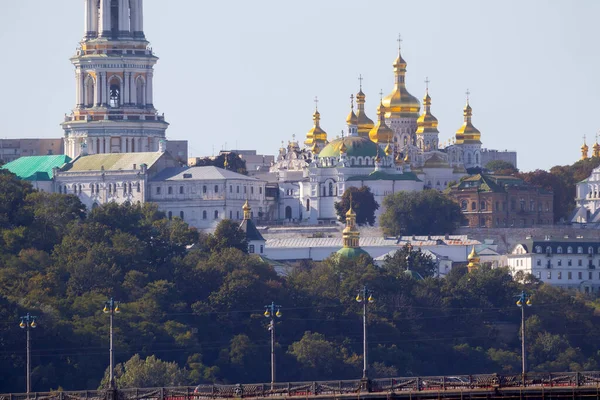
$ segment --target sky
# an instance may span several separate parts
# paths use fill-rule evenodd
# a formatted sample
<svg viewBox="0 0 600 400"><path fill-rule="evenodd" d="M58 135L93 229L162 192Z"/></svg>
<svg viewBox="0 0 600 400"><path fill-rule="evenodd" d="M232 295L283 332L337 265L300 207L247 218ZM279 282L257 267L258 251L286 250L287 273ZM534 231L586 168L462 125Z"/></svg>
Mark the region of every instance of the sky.
<svg viewBox="0 0 600 400"><path fill-rule="evenodd" d="M397 37L402 35L402 56L408 62L406 82L409 92L421 99L425 92L425 80L428 76L433 114L438 118L441 143L452 137L462 123L466 92L469 88L474 124L482 133L483 148L518 151L518 167L525 171L572 163L578 159L585 134L590 148L600 127L600 54L598 50L600 2L593 0L500 0L442 0L414 1L343 0L259 1L145 0L145 34L159 60L155 70L155 105L170 123L167 138L189 140L190 156L210 155L222 149L254 149L263 154L275 154L283 141L303 140L311 125L317 95L322 127L332 141L345 127L351 94L358 92L358 74L364 76L363 89L367 96L367 114L375 121L380 90L387 94L393 89L393 62L397 53ZM50 138L64 135L59 123L75 104L74 68L69 61L84 33L84 0L0 0L0 36L2 88L0 138Z"/></svg>

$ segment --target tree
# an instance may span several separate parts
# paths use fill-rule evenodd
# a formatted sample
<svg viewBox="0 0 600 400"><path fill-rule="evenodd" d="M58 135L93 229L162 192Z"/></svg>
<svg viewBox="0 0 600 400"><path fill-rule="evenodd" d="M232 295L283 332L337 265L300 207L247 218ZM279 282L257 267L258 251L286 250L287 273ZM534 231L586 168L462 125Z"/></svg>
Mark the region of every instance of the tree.
<svg viewBox="0 0 600 400"><path fill-rule="evenodd" d="M572 173L567 167L553 167L550 173L539 169L531 172L521 173L516 175L529 184L541 187L548 190L552 190L554 196L553 207L554 219L557 221L568 216L575 206L575 184Z"/></svg>
<svg viewBox="0 0 600 400"><path fill-rule="evenodd" d="M350 197L352 197L352 207L356 215L356 221L358 225L363 225L367 224L373 226L375 222L375 213L380 207L378 203L376 202L373 194L368 186L363 186L359 188L351 187L344 192L340 201L335 203L334 206L339 220L344 223L346 222L346 214L350 207Z"/></svg>
<svg viewBox="0 0 600 400"><path fill-rule="evenodd" d="M408 269L418 272L423 278L435 276L437 273L437 267L431 256L423 253L420 248L414 249L407 244L392 255L386 256L382 268L391 274L397 277L404 273Z"/></svg>
<svg viewBox="0 0 600 400"><path fill-rule="evenodd" d="M213 234L210 234L206 240L206 244L209 249L215 253L227 248L236 248L245 253L248 253L248 245L245 234L239 227L237 223L228 219L223 219L218 224Z"/></svg>
<svg viewBox="0 0 600 400"><path fill-rule="evenodd" d="M385 235L391 236L412 235L434 235L452 233L458 226L462 217L459 205L443 194L435 190L425 190L418 192L400 192L386 196L384 200L384 212L380 218L380 224Z"/></svg>
<svg viewBox="0 0 600 400"><path fill-rule="evenodd" d="M333 342L326 340L325 336L319 333L314 333L306 331L301 340L291 344L289 352L304 369L305 377L314 379L326 377L339 376L343 376L345 370L350 366L345 363L344 357L345 351Z"/></svg>
<svg viewBox="0 0 600 400"><path fill-rule="evenodd" d="M485 169L490 170L493 174L502 175L512 175L520 171L511 163L506 161L500 160L495 160L491 161L485 165Z"/></svg>
<svg viewBox="0 0 600 400"><path fill-rule="evenodd" d="M190 384L187 370L179 368L175 362L164 362L153 355L143 359L137 353L126 362L115 366L115 379L117 388L167 387L182 386ZM108 368L100 385L100 388L106 388L108 384L109 376Z"/></svg>
<svg viewBox="0 0 600 400"><path fill-rule="evenodd" d="M246 167L246 161L240 157L240 155L234 152L225 152L220 154L214 158L207 158L209 157L202 158L196 161L196 166L213 166L225 169L246 175L248 174ZM227 162L227 166L225 166L225 162Z"/></svg>

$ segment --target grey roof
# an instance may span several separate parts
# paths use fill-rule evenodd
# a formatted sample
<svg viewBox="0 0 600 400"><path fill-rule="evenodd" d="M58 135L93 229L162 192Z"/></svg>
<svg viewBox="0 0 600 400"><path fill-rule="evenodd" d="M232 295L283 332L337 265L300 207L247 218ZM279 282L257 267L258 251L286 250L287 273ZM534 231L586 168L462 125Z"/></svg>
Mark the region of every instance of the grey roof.
<svg viewBox="0 0 600 400"><path fill-rule="evenodd" d="M69 172L98 171L103 169L107 171L126 170L140 169L140 165L145 164L150 167L156 163L164 153L158 152L142 152L138 153L116 153L87 155L83 155L74 160L65 170Z"/></svg>
<svg viewBox="0 0 600 400"><path fill-rule="evenodd" d="M266 241L256 227L254 223L251 219L244 219L240 225L240 230L246 233L246 239L248 242L253 241Z"/></svg>
<svg viewBox="0 0 600 400"><path fill-rule="evenodd" d="M372 237L360 237L360 243L361 247L375 247L394 246L401 248L409 242L415 247L442 245L479 245L480 241L468 239L466 235L452 235L447 239L443 236L418 236L414 237L408 236L404 236L399 240L396 238ZM275 239L268 239L266 244L268 248L287 248L310 247L342 247L342 237L336 237L334 238L297 238Z"/></svg>
<svg viewBox="0 0 600 400"><path fill-rule="evenodd" d="M198 166L194 167L176 167L166 168L155 176L151 181L163 181L196 180L220 180L231 179L252 181L261 182L258 179L227 170L212 166ZM186 176L191 175L190 177L184 177L184 173Z"/></svg>

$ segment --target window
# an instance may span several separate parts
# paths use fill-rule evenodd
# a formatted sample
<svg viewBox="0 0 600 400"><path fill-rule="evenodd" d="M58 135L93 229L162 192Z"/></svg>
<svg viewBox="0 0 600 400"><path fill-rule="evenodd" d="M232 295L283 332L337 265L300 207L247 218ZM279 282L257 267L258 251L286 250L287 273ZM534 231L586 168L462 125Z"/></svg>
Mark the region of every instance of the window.
<svg viewBox="0 0 600 400"><path fill-rule="evenodd" d="M539 258L537 261L537 266L541 266L541 261Z"/></svg>
<svg viewBox="0 0 600 400"><path fill-rule="evenodd" d="M546 254L552 254L552 248L549 246L547 246L546 249Z"/></svg>
<svg viewBox="0 0 600 400"><path fill-rule="evenodd" d="M132 183L130 183L129 182L128 187L129 194L130 194L134 193L132 191Z"/></svg>
<svg viewBox="0 0 600 400"><path fill-rule="evenodd" d="M205 185L204 184L202 190L204 195L205 194L207 193L207 186Z"/></svg>
<svg viewBox="0 0 600 400"><path fill-rule="evenodd" d="M482 210L486 210L486 203L485 201L481 201L480 204L480 209Z"/></svg>
<svg viewBox="0 0 600 400"><path fill-rule="evenodd" d="M557 279L561 280L562 278L562 272L560 271L558 272L557 273Z"/></svg>
<svg viewBox="0 0 600 400"><path fill-rule="evenodd" d="M229 186L230 192L231 193L233 193L233 186L231 185Z"/></svg>
<svg viewBox="0 0 600 400"><path fill-rule="evenodd" d="M254 187L253 186L249 189L251 189L251 194L254 194Z"/></svg>
<svg viewBox="0 0 600 400"><path fill-rule="evenodd" d="M557 262L558 267L559 266L562 266L562 260L559 259Z"/></svg>
<svg viewBox="0 0 600 400"><path fill-rule="evenodd" d="M259 187L259 194L262 195L263 191L262 187Z"/></svg>
<svg viewBox="0 0 600 400"><path fill-rule="evenodd" d="M474 210L472 211L476 210L477 205L476 202L472 202L471 206L471 210Z"/></svg>
<svg viewBox="0 0 600 400"><path fill-rule="evenodd" d="M535 211L535 202L532 200L530 200L530 211Z"/></svg>
<svg viewBox="0 0 600 400"><path fill-rule="evenodd" d="M578 266L582 266L582 261L580 258L578 261Z"/></svg>
<svg viewBox="0 0 600 400"><path fill-rule="evenodd" d="M219 217L219 213L216 209L214 212L214 219L218 219Z"/></svg>
<svg viewBox="0 0 600 400"><path fill-rule="evenodd" d="M171 220L172 218L172 213L170 210L168 213L168 219Z"/></svg>
<svg viewBox="0 0 600 400"><path fill-rule="evenodd" d="M588 254L593 254L594 252L594 251L593 247L589 246L591 247L588 247Z"/></svg>
<svg viewBox="0 0 600 400"><path fill-rule="evenodd" d="M214 193L218 193L219 191L219 187L220 186L216 185L214 187Z"/></svg>
<svg viewBox="0 0 600 400"><path fill-rule="evenodd" d="M582 246L578 246L577 253L579 254L583 254L583 248Z"/></svg>
<svg viewBox="0 0 600 400"><path fill-rule="evenodd" d="M553 272L549 271L547 273L547 279L552 279L552 273Z"/></svg>
<svg viewBox="0 0 600 400"><path fill-rule="evenodd" d="M567 279L570 280L572 279L572 273L570 270L568 273Z"/></svg>
<svg viewBox="0 0 600 400"><path fill-rule="evenodd" d="M184 186L180 186L179 189L179 194L184 194Z"/></svg>
<svg viewBox="0 0 600 400"><path fill-rule="evenodd" d="M91 189L91 193L94 194L95 192L95 190L94 192L95 188L93 184L90 185Z"/></svg>
<svg viewBox="0 0 600 400"><path fill-rule="evenodd" d="M240 218L240 213L238 210L236 213L236 219L239 220Z"/></svg>
<svg viewBox="0 0 600 400"><path fill-rule="evenodd" d="M156 187L156 194L159 195L161 194L161 187ZM110 185L109 187L109 194L110 192Z"/></svg>
<svg viewBox="0 0 600 400"><path fill-rule="evenodd" d="M495 211L499 211L500 210L499 206L499 202L497 200L495 203Z"/></svg>
<svg viewBox="0 0 600 400"><path fill-rule="evenodd" d="M247 192L247 186L244 186L244 194L248 193Z"/></svg>
<svg viewBox="0 0 600 400"><path fill-rule="evenodd" d="M255 253L255 246L253 245L249 245L249 253L251 254Z"/></svg>
<svg viewBox="0 0 600 400"><path fill-rule="evenodd" d="M542 247L540 246L536 246L536 253L537 253L541 254L542 252Z"/></svg>
<svg viewBox="0 0 600 400"><path fill-rule="evenodd" d="M229 219L233 219L233 211L230 210Z"/></svg>
<svg viewBox="0 0 600 400"><path fill-rule="evenodd" d="M520 199L520 209L521 211L525 211L525 201L524 199Z"/></svg>
<svg viewBox="0 0 600 400"><path fill-rule="evenodd" d="M468 207L468 204L466 200L462 200L461 205L461 210L466 211Z"/></svg>
<svg viewBox="0 0 600 400"><path fill-rule="evenodd" d="M537 271L536 273L536 277L537 279L541 279L541 271Z"/></svg>
<svg viewBox="0 0 600 400"><path fill-rule="evenodd" d="M260 245L260 253L261 255L264 251L264 246L262 245Z"/></svg>
<svg viewBox="0 0 600 400"><path fill-rule="evenodd" d="M593 279L593 274L590 270L590 272L588 272L588 279L591 280Z"/></svg>
<svg viewBox="0 0 600 400"><path fill-rule="evenodd" d="M307 199L306 202L306 211L310 211L310 199Z"/></svg>
<svg viewBox="0 0 600 400"><path fill-rule="evenodd" d="M563 252L563 250L561 246L560 245L557 249L557 253L560 254L564 253Z"/></svg>
<svg viewBox="0 0 600 400"><path fill-rule="evenodd" d="M173 189L170 185L168 188L168 195L172 195L173 193Z"/></svg>
<svg viewBox="0 0 600 400"><path fill-rule="evenodd" d="M567 249L567 253L570 254L574 253L573 252L573 249L570 245Z"/></svg>
<svg viewBox="0 0 600 400"><path fill-rule="evenodd" d="M203 211L202 214L202 219L206 220L207 218L207 211Z"/></svg>
<svg viewBox="0 0 600 400"><path fill-rule="evenodd" d="M333 183L331 182L329 182L329 196L333 196Z"/></svg>
<svg viewBox="0 0 600 400"><path fill-rule="evenodd" d="M238 185L236 188L236 193L239 194L240 192L240 188Z"/></svg>
<svg viewBox="0 0 600 400"><path fill-rule="evenodd" d="M572 266L572 261L570 258L568 261L568 266Z"/></svg>
<svg viewBox="0 0 600 400"><path fill-rule="evenodd" d="M584 279L582 277L582 272L578 272L578 279L580 280Z"/></svg>

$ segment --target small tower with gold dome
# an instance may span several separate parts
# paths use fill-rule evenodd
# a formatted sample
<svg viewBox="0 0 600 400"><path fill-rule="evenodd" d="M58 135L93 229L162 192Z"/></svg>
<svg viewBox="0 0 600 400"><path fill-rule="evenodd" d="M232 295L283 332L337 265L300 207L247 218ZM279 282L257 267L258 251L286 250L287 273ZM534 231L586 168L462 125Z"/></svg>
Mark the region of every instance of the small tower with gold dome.
<svg viewBox="0 0 600 400"><path fill-rule="evenodd" d="M472 107L470 106L469 99L470 92L467 89L467 99L465 107L463 111L464 121L461 127L457 131L455 137L455 144L459 146L462 152L463 163L465 168L472 168L481 167L481 134L479 130L472 125Z"/></svg>
<svg viewBox="0 0 600 400"><path fill-rule="evenodd" d="M418 99L408 92L405 81L407 68L407 63L403 58L401 54L401 44L402 40L399 35L398 42L398 54L393 64L394 74L394 87L392 91L388 96L384 97L382 102L385 107L386 113L385 117L388 122L389 127L393 130L397 140L395 141L402 147L414 145L416 140L415 133L417 126L416 122L419 117L420 105Z"/></svg>
<svg viewBox="0 0 600 400"><path fill-rule="evenodd" d="M351 110L346 119L347 126L348 130L348 136L358 136L358 118L354 111L354 95L350 95L351 103Z"/></svg>
<svg viewBox="0 0 600 400"><path fill-rule="evenodd" d="M360 248L360 233L356 225L356 214L353 209L352 204L352 197L350 194L350 206L348 211L346 214L346 226L342 232L343 242L343 247L337 251L337 254L349 258L356 258L362 255L368 255L367 252Z"/></svg>
<svg viewBox="0 0 600 400"><path fill-rule="evenodd" d="M356 114L357 120L357 128L358 136L364 137L368 137L371 130L374 126L374 122L366 115L365 110L366 97L362 90L362 76L359 76L360 86L359 91L356 95L357 110Z"/></svg>
<svg viewBox="0 0 600 400"><path fill-rule="evenodd" d="M431 98L428 91L429 80L426 78L426 93L423 99L424 111L422 115L417 120L417 128L416 132L417 142L417 146L424 151L433 151L438 150L439 137L438 124L438 120L431 114Z"/></svg>
<svg viewBox="0 0 600 400"><path fill-rule="evenodd" d="M373 127L369 133L370 140L379 145L389 144L393 139L394 133L392 129L388 127L386 123L385 116L386 110L383 104L381 102L377 109L378 113L378 120L377 124Z"/></svg>
<svg viewBox="0 0 600 400"><path fill-rule="evenodd" d="M240 225L239 229L245 233L247 244L248 242L248 253L253 254L265 255L265 249L266 241L256 227L252 219L251 207L247 199L242 208L243 212L244 219Z"/></svg>
<svg viewBox="0 0 600 400"><path fill-rule="evenodd" d="M600 145L598 142L598 135L596 135L596 140L592 148L593 149L592 154L593 157L600 158Z"/></svg>
<svg viewBox="0 0 600 400"><path fill-rule="evenodd" d="M306 139L304 143L307 148L312 149L316 143L320 151L327 143L327 134L320 126L320 114L318 110L318 100L319 99L315 98L315 111L313 115L314 126L308 131L306 135Z"/></svg>
<svg viewBox="0 0 600 400"><path fill-rule="evenodd" d="M586 137L584 136L583 140L584 138L583 144L581 147L581 160L585 160L589 158L588 154L589 150L589 148L587 144L586 143Z"/></svg>
<svg viewBox="0 0 600 400"><path fill-rule="evenodd" d="M475 245L474 247L473 245L471 253L468 256L468 266L467 264L468 272L470 273L480 268L480 258L475 249Z"/></svg>

